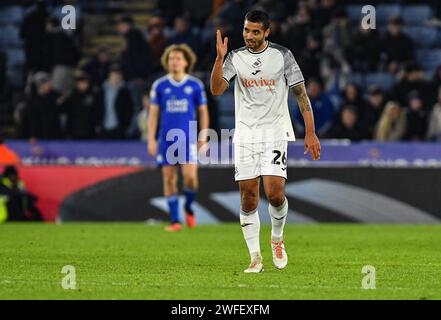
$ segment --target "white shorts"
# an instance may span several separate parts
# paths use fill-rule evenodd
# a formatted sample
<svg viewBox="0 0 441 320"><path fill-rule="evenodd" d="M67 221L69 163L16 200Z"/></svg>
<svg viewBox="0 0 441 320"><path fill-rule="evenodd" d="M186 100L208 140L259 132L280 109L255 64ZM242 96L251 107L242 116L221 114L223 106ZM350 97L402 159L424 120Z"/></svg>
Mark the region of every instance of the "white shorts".
<svg viewBox="0 0 441 320"><path fill-rule="evenodd" d="M246 180L255 178L261 176L269 175L287 178L287 151L288 141L276 141L274 142L248 143L240 143L234 144L235 176L235 181Z"/></svg>

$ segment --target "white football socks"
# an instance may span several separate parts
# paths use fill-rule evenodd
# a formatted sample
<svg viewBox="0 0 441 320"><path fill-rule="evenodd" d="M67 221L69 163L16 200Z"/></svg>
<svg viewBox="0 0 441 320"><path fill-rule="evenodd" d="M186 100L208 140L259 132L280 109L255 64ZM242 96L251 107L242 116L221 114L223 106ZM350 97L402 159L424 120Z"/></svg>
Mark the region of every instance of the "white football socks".
<svg viewBox="0 0 441 320"><path fill-rule="evenodd" d="M283 237L283 231L288 211L288 201L285 197L285 199L284 203L280 206L279 207L275 207L270 204L269 204L268 208L270 216L271 216L272 228L272 239L275 241L282 241Z"/></svg>
<svg viewBox="0 0 441 320"><path fill-rule="evenodd" d="M257 209L250 212L245 212L241 210L240 215L240 222L245 240L247 244L250 254L251 258L257 254L260 256L260 242L259 238L260 228L260 222L259 215Z"/></svg>

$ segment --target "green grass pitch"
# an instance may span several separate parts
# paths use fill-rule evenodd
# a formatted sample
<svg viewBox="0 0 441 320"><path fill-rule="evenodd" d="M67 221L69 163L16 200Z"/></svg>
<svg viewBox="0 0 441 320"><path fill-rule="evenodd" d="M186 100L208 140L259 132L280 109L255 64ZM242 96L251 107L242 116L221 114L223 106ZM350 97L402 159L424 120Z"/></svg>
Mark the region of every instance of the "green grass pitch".
<svg viewBox="0 0 441 320"><path fill-rule="evenodd" d="M239 224L228 224L205 226L172 234L163 232L162 225L108 223L84 224L0 224L0 299L441 299L441 226L325 224L319 225L286 225L285 240L290 262L285 270L276 270L272 265L269 239L271 226L262 226L261 241L265 270L262 274L243 274L249 262L248 254ZM62 290L61 283L64 276L61 272L63 265L74 265L76 272L77 290ZM364 265L373 265L376 269L376 290L365 290L361 288L362 275L361 270Z"/></svg>

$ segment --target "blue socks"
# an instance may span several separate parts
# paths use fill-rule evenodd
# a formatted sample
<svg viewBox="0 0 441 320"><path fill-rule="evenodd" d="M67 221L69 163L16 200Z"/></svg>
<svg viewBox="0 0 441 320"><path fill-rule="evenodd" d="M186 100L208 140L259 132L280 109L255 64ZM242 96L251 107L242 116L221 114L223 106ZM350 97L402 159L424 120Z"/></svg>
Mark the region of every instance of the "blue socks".
<svg viewBox="0 0 441 320"><path fill-rule="evenodd" d="M196 195L196 190L192 190L192 189L185 188L184 191L186 201L185 204L185 209L188 209L192 214L192 209L191 207L193 202L194 202Z"/></svg>
<svg viewBox="0 0 441 320"><path fill-rule="evenodd" d="M169 209L170 217L172 223L179 223L179 197L176 193L172 195L167 197L167 201ZM191 213L193 213L192 209L192 205L196 197L196 190L193 190L185 188L184 191L186 201L185 202L185 209Z"/></svg>
<svg viewBox="0 0 441 320"><path fill-rule="evenodd" d="M169 209L171 221L173 223L179 223L179 200L178 195L175 194L167 197L167 201Z"/></svg>

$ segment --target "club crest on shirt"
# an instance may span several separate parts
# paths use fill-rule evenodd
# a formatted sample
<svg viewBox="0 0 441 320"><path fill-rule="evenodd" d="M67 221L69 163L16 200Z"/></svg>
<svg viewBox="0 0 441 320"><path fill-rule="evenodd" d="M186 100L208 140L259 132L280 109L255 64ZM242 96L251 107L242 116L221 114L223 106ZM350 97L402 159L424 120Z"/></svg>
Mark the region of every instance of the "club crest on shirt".
<svg viewBox="0 0 441 320"><path fill-rule="evenodd" d="M260 58L257 58L256 60L252 65L254 68L259 69L261 68L262 64Z"/></svg>
<svg viewBox="0 0 441 320"><path fill-rule="evenodd" d="M187 86L184 88L184 92L187 94L191 94L193 91L192 87L191 86Z"/></svg>

